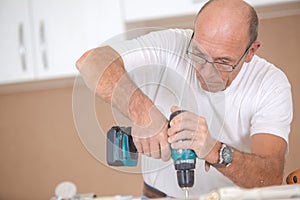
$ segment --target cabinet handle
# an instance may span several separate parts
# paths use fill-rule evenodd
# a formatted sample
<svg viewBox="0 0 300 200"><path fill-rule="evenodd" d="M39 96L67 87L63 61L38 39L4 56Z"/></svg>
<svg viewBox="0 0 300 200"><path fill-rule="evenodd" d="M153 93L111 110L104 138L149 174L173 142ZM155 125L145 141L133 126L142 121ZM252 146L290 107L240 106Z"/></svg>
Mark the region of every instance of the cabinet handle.
<svg viewBox="0 0 300 200"><path fill-rule="evenodd" d="M23 71L26 71L27 70L26 61L26 49L24 43L24 34L23 25L21 22L19 25L19 49L20 59Z"/></svg>
<svg viewBox="0 0 300 200"><path fill-rule="evenodd" d="M45 34L44 22L42 20L40 23L40 52L41 50L42 61L44 69L47 69L48 67L47 53Z"/></svg>

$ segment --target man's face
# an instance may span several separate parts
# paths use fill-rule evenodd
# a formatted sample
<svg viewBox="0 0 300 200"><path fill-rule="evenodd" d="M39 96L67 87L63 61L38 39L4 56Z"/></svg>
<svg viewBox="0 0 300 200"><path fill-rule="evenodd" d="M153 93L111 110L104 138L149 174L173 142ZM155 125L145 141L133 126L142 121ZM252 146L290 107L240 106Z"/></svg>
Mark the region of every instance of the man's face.
<svg viewBox="0 0 300 200"><path fill-rule="evenodd" d="M211 56L201 44L194 40L192 37L191 40L188 51L189 56L195 63L196 67L197 77L200 82L203 89L207 91L214 92L225 90L232 82L237 75L240 70L245 58L249 51L250 45L246 48L242 55L236 59L233 57L228 56L228 54L222 54L226 56L217 57Z"/></svg>
<svg viewBox="0 0 300 200"><path fill-rule="evenodd" d="M204 20L200 17L196 20L194 36L192 40L193 45L192 50L195 54L200 55L207 60L206 65L197 65L197 77L200 82L203 89L209 91L214 92L226 89L233 81L239 72L247 56L246 51L249 45L248 27L247 23L242 27L238 27L234 22L234 20L223 21L223 23L213 19L208 20ZM233 66L234 70L222 70L222 67L228 65ZM215 64L217 63L221 64L221 69ZM211 65L213 61L215 65Z"/></svg>

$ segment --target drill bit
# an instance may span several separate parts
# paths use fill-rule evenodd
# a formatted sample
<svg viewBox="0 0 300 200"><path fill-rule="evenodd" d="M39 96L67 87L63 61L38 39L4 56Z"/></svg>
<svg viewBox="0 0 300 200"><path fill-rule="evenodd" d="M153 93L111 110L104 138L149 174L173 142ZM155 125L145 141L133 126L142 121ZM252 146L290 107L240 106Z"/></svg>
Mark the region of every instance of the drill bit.
<svg viewBox="0 0 300 200"><path fill-rule="evenodd" d="M184 189L185 193L185 197L188 198L189 197L189 193L187 188Z"/></svg>

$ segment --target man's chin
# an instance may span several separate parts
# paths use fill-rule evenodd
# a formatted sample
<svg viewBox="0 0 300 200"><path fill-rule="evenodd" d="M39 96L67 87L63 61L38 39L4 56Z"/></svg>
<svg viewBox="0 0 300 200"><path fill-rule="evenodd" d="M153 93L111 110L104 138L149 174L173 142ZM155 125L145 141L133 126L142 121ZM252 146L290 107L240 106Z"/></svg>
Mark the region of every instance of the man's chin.
<svg viewBox="0 0 300 200"><path fill-rule="evenodd" d="M226 89L224 85L219 83L204 83L206 84L201 83L201 88L206 91L209 92L215 93L217 92L224 91Z"/></svg>

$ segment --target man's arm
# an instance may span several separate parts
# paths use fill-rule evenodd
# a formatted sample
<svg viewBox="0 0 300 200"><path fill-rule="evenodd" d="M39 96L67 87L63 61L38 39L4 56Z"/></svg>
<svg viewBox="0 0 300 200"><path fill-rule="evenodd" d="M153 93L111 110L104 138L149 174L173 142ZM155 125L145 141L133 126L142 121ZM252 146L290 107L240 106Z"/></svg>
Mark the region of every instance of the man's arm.
<svg viewBox="0 0 300 200"><path fill-rule="evenodd" d="M245 153L233 148L233 161L229 167L215 167L223 174L234 182L237 186L248 188L282 184L283 178L284 159L286 148L286 143L284 139L274 135L264 133L256 134L251 137L251 153ZM173 118L170 124L171 126L168 131L169 139L172 148L177 149L193 149L196 153L198 157L205 160L209 163L214 164L218 163L219 155L219 151L221 147L221 142L213 139L210 135L206 121L203 117L200 117L190 112L185 112ZM180 108L173 107L172 112ZM181 140L185 139L184 143L177 140Z"/></svg>
<svg viewBox="0 0 300 200"><path fill-rule="evenodd" d="M110 103L125 115L129 117L133 123L132 132L135 144L139 152L146 154L155 158L161 158L164 160L168 160L171 154L169 145L167 141L167 120L154 105L152 101L146 96L142 92L139 88L137 88L127 75L125 70L123 61L120 55L115 50L108 46L107 46L89 50L77 61L76 66L80 72L86 84L90 90L94 91L96 95Z"/></svg>
<svg viewBox="0 0 300 200"><path fill-rule="evenodd" d="M284 165L285 159L286 144L285 140L280 137L273 135L265 133L259 133L261 134L256 134L251 137L251 153L245 153L240 151L236 149L233 150L233 160L232 164L228 167L221 168L217 167L218 170L233 181L236 185L247 188L267 186L274 185L278 185L282 184L283 176ZM218 156L221 143L218 142L210 153L205 159L210 163L216 163Z"/></svg>

